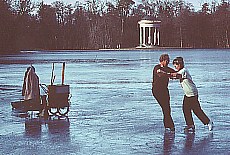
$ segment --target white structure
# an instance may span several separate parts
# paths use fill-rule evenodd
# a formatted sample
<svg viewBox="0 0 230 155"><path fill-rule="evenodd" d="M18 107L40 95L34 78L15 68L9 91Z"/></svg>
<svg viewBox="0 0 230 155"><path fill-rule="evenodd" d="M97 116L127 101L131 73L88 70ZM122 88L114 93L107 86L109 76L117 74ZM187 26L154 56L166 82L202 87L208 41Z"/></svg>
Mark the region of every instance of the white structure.
<svg viewBox="0 0 230 155"><path fill-rule="evenodd" d="M144 19L138 22L140 29L140 35L139 33L140 41L139 48L145 47L146 48L150 48L154 46L159 46L160 44L160 29L159 31L161 21L155 20Z"/></svg>

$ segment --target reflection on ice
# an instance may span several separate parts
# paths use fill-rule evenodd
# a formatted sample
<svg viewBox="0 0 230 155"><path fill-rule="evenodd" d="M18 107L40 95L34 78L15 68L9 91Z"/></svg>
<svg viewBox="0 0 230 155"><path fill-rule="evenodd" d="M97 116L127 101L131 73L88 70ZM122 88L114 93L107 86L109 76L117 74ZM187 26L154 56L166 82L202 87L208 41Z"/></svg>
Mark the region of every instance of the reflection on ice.
<svg viewBox="0 0 230 155"><path fill-rule="evenodd" d="M195 137L195 133L193 132L191 133L186 133L186 137L184 145L184 151L182 152L190 152L191 148L192 149Z"/></svg>
<svg viewBox="0 0 230 155"><path fill-rule="evenodd" d="M69 118L67 117L63 119L52 119L48 120L47 124L48 126L48 135L51 141L52 140L54 142L64 143L65 142L69 142L70 140L70 131L69 129L70 125Z"/></svg>
<svg viewBox="0 0 230 155"><path fill-rule="evenodd" d="M49 136L52 141L69 141L70 139L70 132L69 128L70 126L70 122L68 117L64 117L50 118L46 120L42 118L36 117L38 118L30 118L30 117L25 119L25 136L29 138L37 138L41 137L42 133L43 135L46 133L45 130L48 130L48 138Z"/></svg>
<svg viewBox="0 0 230 155"><path fill-rule="evenodd" d="M186 136L184 144L183 153L184 154L205 154L205 148L208 147L209 144L213 138L213 132L209 132L211 133L208 133L208 135L204 135L204 136L200 138L196 138L195 135L195 133L187 133Z"/></svg>
<svg viewBox="0 0 230 155"><path fill-rule="evenodd" d="M169 132L165 132L164 135L163 149L163 153L164 155L168 155L172 154L172 148L174 144L175 137L175 133Z"/></svg>
<svg viewBox="0 0 230 155"><path fill-rule="evenodd" d="M52 119L47 121L49 133L52 134L61 134L61 135L65 134L69 134L69 129L70 125L69 118L67 117L64 119Z"/></svg>
<svg viewBox="0 0 230 155"><path fill-rule="evenodd" d="M25 135L29 137L35 137L37 138L41 136L42 128L42 123L40 119L38 118L33 118L29 119L26 119L25 122Z"/></svg>

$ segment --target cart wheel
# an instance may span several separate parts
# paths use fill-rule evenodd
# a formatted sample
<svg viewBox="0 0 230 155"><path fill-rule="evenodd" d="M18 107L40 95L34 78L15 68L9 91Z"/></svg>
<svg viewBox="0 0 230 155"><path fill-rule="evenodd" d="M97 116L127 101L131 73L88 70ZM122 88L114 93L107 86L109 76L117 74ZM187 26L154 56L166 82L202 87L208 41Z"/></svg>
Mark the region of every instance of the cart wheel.
<svg viewBox="0 0 230 155"><path fill-rule="evenodd" d="M61 116L65 116L69 111L69 105L68 107L58 108L58 112Z"/></svg>
<svg viewBox="0 0 230 155"><path fill-rule="evenodd" d="M47 111L49 111L49 113L53 114L51 115L56 115L58 112L59 114L59 112L58 108L51 108Z"/></svg>

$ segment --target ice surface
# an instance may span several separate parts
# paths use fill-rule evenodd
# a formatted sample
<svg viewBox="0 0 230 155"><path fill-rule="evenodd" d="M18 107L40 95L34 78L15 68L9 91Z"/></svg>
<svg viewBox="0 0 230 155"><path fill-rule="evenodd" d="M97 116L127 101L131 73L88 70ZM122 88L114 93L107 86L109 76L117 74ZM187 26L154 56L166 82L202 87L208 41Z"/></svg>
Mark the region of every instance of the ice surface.
<svg viewBox="0 0 230 155"><path fill-rule="evenodd" d="M230 129L230 106L229 102L230 78L229 74L230 68L230 50L164 50L154 51L150 50L144 51L106 51L47 52L43 51L31 52L26 52L16 55L0 56L0 102L1 106L0 111L0 154L21 154L25 155L38 154L80 154L84 155L89 154L107 155L112 154L120 155L173 154L230 154L229 146L230 140L229 127ZM158 62L159 56L163 53L168 53L172 59L178 56L184 57L186 66L199 90L199 98L202 108L206 113L214 122L214 129L212 133L194 116L196 128L195 134L183 134L183 128L185 124L182 111L182 104L183 92L178 81L170 81L169 87L171 98L172 117L175 123L176 130L175 134L165 133L162 121L162 113L160 107L156 101L152 96L151 91L152 69ZM70 85L70 92L72 95L70 109L67 119L46 121L37 119L29 119L17 114L11 110L10 102L21 98L21 91L24 72L29 65L33 64L40 79L40 83L46 84L50 84L52 65L55 61L55 84L61 84L61 74L62 62L66 62L65 77L65 84Z"/></svg>

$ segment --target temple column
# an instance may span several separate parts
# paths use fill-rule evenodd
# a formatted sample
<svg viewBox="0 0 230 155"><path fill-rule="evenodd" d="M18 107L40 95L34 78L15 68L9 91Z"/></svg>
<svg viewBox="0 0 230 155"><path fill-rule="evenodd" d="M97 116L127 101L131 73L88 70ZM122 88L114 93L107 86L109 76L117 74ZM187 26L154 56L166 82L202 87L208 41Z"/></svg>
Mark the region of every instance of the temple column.
<svg viewBox="0 0 230 155"><path fill-rule="evenodd" d="M160 32L158 27L157 36L157 40L158 38L157 44L159 47L160 43Z"/></svg>
<svg viewBox="0 0 230 155"><path fill-rule="evenodd" d="M143 27L143 45L146 45L145 41L146 39L146 35L145 37L146 32L145 31L146 27Z"/></svg>
<svg viewBox="0 0 230 155"><path fill-rule="evenodd" d="M148 27L149 30L148 35L148 44L151 45L152 44L151 41L152 40L151 37L151 27Z"/></svg>
<svg viewBox="0 0 230 155"><path fill-rule="evenodd" d="M143 43L142 38L143 38L142 33L142 27L140 25L140 39L139 37L140 41L140 47L141 47Z"/></svg>
<svg viewBox="0 0 230 155"><path fill-rule="evenodd" d="M157 40L156 36L157 38L157 36L156 32L157 34L156 27L154 27L154 47L156 44Z"/></svg>

